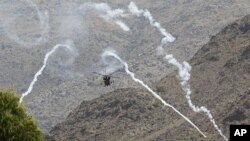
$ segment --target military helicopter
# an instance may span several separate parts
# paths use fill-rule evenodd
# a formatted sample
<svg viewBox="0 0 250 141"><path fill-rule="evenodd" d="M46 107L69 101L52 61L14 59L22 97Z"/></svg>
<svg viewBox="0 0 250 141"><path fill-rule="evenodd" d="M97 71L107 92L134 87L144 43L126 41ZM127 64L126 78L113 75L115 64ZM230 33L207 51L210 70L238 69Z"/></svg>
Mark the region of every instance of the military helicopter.
<svg viewBox="0 0 250 141"><path fill-rule="evenodd" d="M103 79L104 83L105 86L109 86L113 83L115 82L113 81L111 81L111 77L115 78L119 78L117 77L112 76L112 74L116 73L114 72L108 75L107 73L106 75L106 71L105 69L105 74L102 74L97 72L93 72L94 74L101 75Z"/></svg>

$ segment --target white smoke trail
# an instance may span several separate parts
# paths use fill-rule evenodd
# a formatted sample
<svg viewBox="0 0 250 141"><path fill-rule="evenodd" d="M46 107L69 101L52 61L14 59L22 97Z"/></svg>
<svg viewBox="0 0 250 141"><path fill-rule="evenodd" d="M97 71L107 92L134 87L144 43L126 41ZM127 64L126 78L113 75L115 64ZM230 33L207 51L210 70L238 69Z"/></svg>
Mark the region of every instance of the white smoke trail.
<svg viewBox="0 0 250 141"><path fill-rule="evenodd" d="M138 9L138 8L134 2L130 2L129 6L128 4L128 8L130 12L130 14L131 12L133 16L134 15L138 17L144 16L145 18L149 20L150 25L158 29L158 30L161 34L161 35L165 36L161 39L161 43L160 46L157 47L157 55L163 55L164 53L164 51L163 46L169 42L173 42L175 41L175 37L173 36L164 29L158 21L157 23L151 14L147 9L143 10L144 9Z"/></svg>
<svg viewBox="0 0 250 141"><path fill-rule="evenodd" d="M112 10L108 4L104 3L86 3L82 5L78 8L81 10L84 10L90 8L90 9L94 9L99 12L100 16L101 17L107 21L111 21L118 25L121 29L125 31L129 31L130 29L125 23L118 19L120 17L125 17L128 15L126 14L125 13L123 9L118 9Z"/></svg>
<svg viewBox="0 0 250 141"><path fill-rule="evenodd" d="M189 106L193 111L198 112L203 112L207 115L209 119L212 123L214 127L218 132L226 141L228 140L227 138L222 132L219 128L214 119L211 113L205 106L197 107L192 103L191 98L190 96L192 92L190 88L190 86L188 82L190 78L190 75L191 67L188 63L184 61L183 64L179 63L173 56L172 54L168 54L164 57L168 60L168 62L178 68L179 74L179 76L181 80L181 84L182 88L186 94L186 97L188 101ZM168 42L173 42L175 39L172 35L167 32L166 31L163 27L161 27L160 23L156 22L150 12L146 9L147 10L138 9L138 8L134 2L130 2L129 6L128 7L129 11L134 15L139 17L142 16L149 20L149 21L152 26L157 28L164 37L161 41L161 45L157 48L157 53L158 55L162 55L165 52L162 46Z"/></svg>
<svg viewBox="0 0 250 141"><path fill-rule="evenodd" d="M205 107L204 106L198 107L193 104L190 97L192 92L190 88L189 82L188 82L190 79L190 75L191 67L188 63L184 61L183 64L179 63L173 56L174 55L166 55L165 57L170 64L172 64L178 68L179 76L181 81L181 85L183 90L186 94L186 96L189 106L193 111L198 112L203 112L207 115L209 119L212 123L214 127L224 139L225 140L227 141L228 140L227 138L222 132L217 125L210 111Z"/></svg>
<svg viewBox="0 0 250 141"><path fill-rule="evenodd" d="M120 20L116 20L116 22L115 23L121 27L124 31L129 31L130 30L128 26L121 21Z"/></svg>
<svg viewBox="0 0 250 141"><path fill-rule="evenodd" d="M105 7L107 7L105 11L103 11L107 13L100 16L102 17L108 21L110 20L115 22L118 26L125 31L129 31L130 29L125 23L120 20L118 20L116 19L120 17L124 17L127 15L123 13L125 12L124 11L123 9L119 9L111 10L111 9L106 3ZM97 8L95 9L99 10L101 9L100 6L101 5L95 7Z"/></svg>
<svg viewBox="0 0 250 141"><path fill-rule="evenodd" d="M202 106L203 107L197 107L193 105L190 97L191 93L190 87L188 83L189 78L190 80L190 75L189 71L191 71L191 67L187 62L183 62L183 64L181 64L172 56L174 55L166 55L165 59L169 60L167 61L177 67L179 71L179 75L181 79L181 83L182 87L186 94L186 98L188 99L188 103L191 108L196 112L205 112L216 129L225 140L227 140L227 139L223 134L216 124L209 110ZM140 17L138 16L143 16L147 19L148 19L150 23L154 28L155 26L164 37L161 41L161 45L158 47L158 51L164 52L163 51L163 46L168 42L172 42L176 39L170 34L157 22L155 20L147 9L145 10L138 9L134 2L130 2L129 6L128 7L130 12L134 15ZM109 21L113 21L118 25L125 31L129 31L130 30L128 26L123 22L116 18L128 16L125 14L124 10L120 9L112 10L111 9L106 3L101 3L99 4L87 4L87 7L88 6L94 8L101 13L100 16L106 20ZM191 121L185 116L182 114L175 108L171 105L167 103L156 93L148 86L142 81L136 78L133 72L129 71L127 63L123 61L120 57L113 52L111 51L107 51L103 53L103 57L108 56L112 56L119 60L125 67L125 70L128 75L136 82L140 84L150 92L151 92L153 96L159 100L166 106L171 108L181 116L187 121L194 127L205 137L206 137L204 133ZM20 99L20 103L22 102L23 98L31 92L35 83L36 83L37 79L38 76L41 75L46 66L47 61L50 55L51 55L60 47L65 47L69 49L72 49L67 45L63 45L59 44L54 47L51 51L46 54L43 65L39 71L35 74L34 78L26 92L22 94L22 96ZM41 22L41 26L43 23L44 19L40 18ZM86 5L82 6L81 5L80 9L85 7ZM39 17L43 17L42 16L38 14Z"/></svg>
<svg viewBox="0 0 250 141"><path fill-rule="evenodd" d="M38 75L39 77L43 72L47 64L47 62L49 58L58 48L62 47L68 49L69 51L73 51L73 50L70 45L66 44L58 44L51 49L53 50L51 50L47 53L46 54L44 59L43 64L42 66L34 76L34 77L28 88L26 92L22 93L21 97L19 101L19 103L22 103L24 97L31 93L33 89L34 84L37 82Z"/></svg>
<svg viewBox="0 0 250 141"><path fill-rule="evenodd" d="M163 105L171 108L172 109L182 117L188 122L201 134L206 138L206 136L194 123L180 112L174 107L168 103L164 100L156 93L147 85L142 81L136 78L134 73L131 72L128 68L128 64L124 61L113 51L106 51L102 54L102 58L105 59L106 57L111 56L117 59L124 65L126 73L136 82L140 84L145 88L156 98L161 101Z"/></svg>
<svg viewBox="0 0 250 141"><path fill-rule="evenodd" d="M152 15L151 14L146 8L146 10L138 9L138 8L134 2L130 2L130 4L128 6L129 11L134 15L138 17L143 16L147 19L148 19L150 23L152 26L157 28L164 37L165 38L162 38L161 42L161 46L162 46L168 42L172 42L175 41L175 37L174 37L169 33L161 26L159 22L156 22Z"/></svg>

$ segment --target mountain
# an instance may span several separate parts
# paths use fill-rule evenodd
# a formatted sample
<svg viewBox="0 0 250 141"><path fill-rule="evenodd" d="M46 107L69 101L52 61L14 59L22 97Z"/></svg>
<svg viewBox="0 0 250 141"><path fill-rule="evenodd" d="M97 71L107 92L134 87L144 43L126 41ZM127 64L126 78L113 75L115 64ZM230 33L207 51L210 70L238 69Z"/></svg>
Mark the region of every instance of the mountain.
<svg viewBox="0 0 250 141"><path fill-rule="evenodd" d="M0 3L0 70L0 86L5 87L14 86L19 94L27 90L36 72L41 68L45 54L52 49L55 45L64 43L70 39L75 45L75 54L68 53L64 49L60 49L53 54L48 60L48 64L44 70L43 74L39 76L32 92L25 98L23 102L28 109L30 114L37 120L44 132L48 132L54 125L64 120L70 112L75 108L84 100L88 101L115 90L124 88L139 87L123 72L115 74L120 79L114 79L115 83L109 88L101 86L101 78L92 73L94 71L104 71L106 68L100 64L101 54L106 48L112 48L116 50L121 58L128 62L130 68L138 77L143 79L148 85L153 85L167 75L173 71L173 68L156 55L155 49L160 43L162 37L156 28L152 27L146 18L131 16L119 19L130 27L131 31L125 32L118 27L114 22L103 20L95 10L79 10L80 6L87 3L101 3L105 2L113 9L121 8L127 11L127 7L131 0L1 0ZM151 13L155 20L159 22L167 31L178 39L174 42L166 45L165 50L173 54L180 60L189 60L202 46L208 42L209 38L217 33L228 24L250 13L250 0L210 0L206 1L196 0L134 0L139 9L148 9Z"/></svg>
<svg viewBox="0 0 250 141"><path fill-rule="evenodd" d="M177 76L177 71L168 75L152 86L154 90L164 98L168 102L172 104L185 115L191 119L208 137L204 139L197 131L178 115L170 109L165 107L148 92L142 89L134 88L129 88L119 89L92 100L83 102L69 114L66 120L56 125L50 132L49 138L57 141L76 140L107 140L111 141L124 140L148 141L155 140L159 141L162 140L174 141L178 140L183 141L195 140L200 141L221 141L223 139L216 131L207 117L202 113L195 113L189 108L184 94L179 83ZM211 112L217 124L224 134L229 137L229 124L250 124L250 52L250 15L243 18L232 23L210 39L208 43L199 50L190 61L192 67L190 84L193 92L191 97L195 105L200 106L206 106Z"/></svg>

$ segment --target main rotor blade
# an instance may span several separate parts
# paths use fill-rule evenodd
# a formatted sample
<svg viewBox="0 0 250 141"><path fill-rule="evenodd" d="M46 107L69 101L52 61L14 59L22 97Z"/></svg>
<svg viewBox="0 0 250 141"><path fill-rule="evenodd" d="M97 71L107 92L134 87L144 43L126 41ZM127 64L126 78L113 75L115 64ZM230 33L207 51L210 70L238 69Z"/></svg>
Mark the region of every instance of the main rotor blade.
<svg viewBox="0 0 250 141"><path fill-rule="evenodd" d="M109 75L110 76L116 73L120 72L120 69L117 70L107 75Z"/></svg>
<svg viewBox="0 0 250 141"><path fill-rule="evenodd" d="M108 75L107 74L108 77L113 78L119 78L119 77Z"/></svg>
<svg viewBox="0 0 250 141"><path fill-rule="evenodd" d="M106 76L97 72L91 72L98 75L104 76Z"/></svg>

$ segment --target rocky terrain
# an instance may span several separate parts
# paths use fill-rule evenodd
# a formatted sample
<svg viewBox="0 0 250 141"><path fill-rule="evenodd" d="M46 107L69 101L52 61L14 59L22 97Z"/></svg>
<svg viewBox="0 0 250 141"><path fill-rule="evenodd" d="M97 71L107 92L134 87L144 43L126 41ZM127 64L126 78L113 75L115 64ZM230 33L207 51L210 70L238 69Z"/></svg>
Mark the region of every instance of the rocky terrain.
<svg viewBox="0 0 250 141"><path fill-rule="evenodd" d="M84 101L75 109L70 113L65 121L57 125L51 130L50 135L47 140L64 141L70 140L93 141L97 140L118 141L150 141L154 140L161 141L195 141L221 141L223 139L216 131L207 117L200 113L195 113L189 108L183 92L180 86L176 70L162 79L153 86L154 90L158 93L168 102L172 104L183 113L196 123L207 136L207 138L203 138L196 130L170 109L165 107L145 90L132 88L118 89L93 100L89 101ZM219 33L211 37L210 41L199 50L190 61L192 68L190 81L193 93L192 95L193 103L200 106L205 106L210 109L218 125L224 134L229 137L229 124L250 124L250 52L250 14L242 19L238 20L227 26Z"/></svg>
<svg viewBox="0 0 250 141"><path fill-rule="evenodd" d="M0 83L1 87L15 87L20 94L26 91L35 74L42 65L45 54L54 46L59 43L64 43L68 39L74 42L76 52L73 54L68 54L64 50L60 50L51 57L43 74L39 77L34 89L30 95L24 98L24 103L28 108L31 114L40 124L44 132L48 132L55 124L64 120L72 109L76 107L84 100L91 100L109 92L119 89L126 88L139 88L124 72L119 72L115 75L119 77L111 87L103 87L102 82L100 77L92 74L92 71L102 71L106 68L100 65L100 54L107 48L115 48L121 57L128 62L130 69L148 84L152 86L175 69L156 55L155 48L159 45L161 37L157 30L151 27L147 20L143 18L130 17L122 19L132 30L128 32L122 31L117 25L105 21L97 15L94 11L86 12L78 11L79 6L87 2L104 2L100 0L10 0L0 0L0 7ZM174 42L164 47L169 53L173 53L179 60L188 60L214 35L228 24L250 13L250 0L210 0L206 1L194 0L134 0L139 8L147 8L152 14L156 20L160 22L163 27L178 39ZM126 10L130 0L105 1L114 9L117 8L122 8ZM73 63L68 63L69 59L73 59Z"/></svg>

